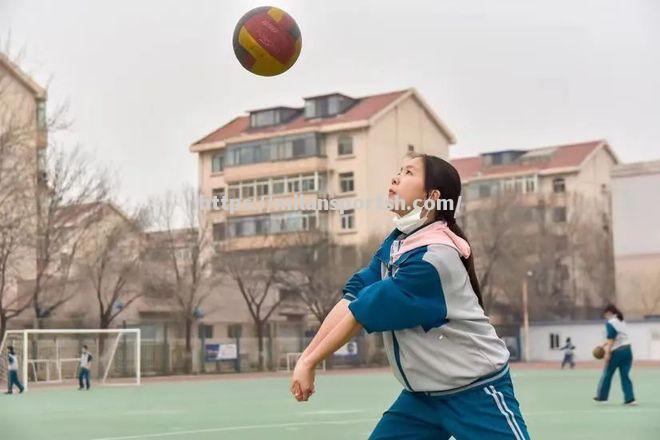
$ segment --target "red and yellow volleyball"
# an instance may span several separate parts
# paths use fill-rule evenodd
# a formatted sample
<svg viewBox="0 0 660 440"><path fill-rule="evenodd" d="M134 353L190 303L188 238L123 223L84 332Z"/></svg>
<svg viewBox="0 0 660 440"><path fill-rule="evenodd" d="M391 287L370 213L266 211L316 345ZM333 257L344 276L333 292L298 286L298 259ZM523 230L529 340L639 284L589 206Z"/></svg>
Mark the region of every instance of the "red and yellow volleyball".
<svg viewBox="0 0 660 440"><path fill-rule="evenodd" d="M275 7L264 6L253 9L246 13L237 24L233 36L233 46L236 57L244 68L255 74L263 76L275 76L287 71L296 61L300 53L302 42L300 30L294 19L287 12Z"/></svg>

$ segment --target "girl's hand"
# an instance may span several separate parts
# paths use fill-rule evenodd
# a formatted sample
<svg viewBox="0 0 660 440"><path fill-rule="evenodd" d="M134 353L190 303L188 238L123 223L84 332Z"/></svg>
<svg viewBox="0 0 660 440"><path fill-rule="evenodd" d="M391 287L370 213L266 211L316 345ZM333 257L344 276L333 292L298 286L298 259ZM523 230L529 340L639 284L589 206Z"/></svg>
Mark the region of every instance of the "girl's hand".
<svg viewBox="0 0 660 440"><path fill-rule="evenodd" d="M605 364L609 363L609 362L611 358L611 353L608 351L606 351L606 352L603 359L605 363Z"/></svg>
<svg viewBox="0 0 660 440"><path fill-rule="evenodd" d="M315 374L315 368L311 365L302 357L296 364L291 381L291 391L297 401L307 401L311 395L315 392L314 384Z"/></svg>

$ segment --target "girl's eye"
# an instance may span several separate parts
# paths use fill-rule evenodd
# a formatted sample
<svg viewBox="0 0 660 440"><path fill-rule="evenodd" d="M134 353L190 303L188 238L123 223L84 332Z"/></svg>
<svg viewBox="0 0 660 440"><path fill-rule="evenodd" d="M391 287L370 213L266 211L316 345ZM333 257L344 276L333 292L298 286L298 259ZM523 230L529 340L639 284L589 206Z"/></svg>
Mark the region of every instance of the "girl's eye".
<svg viewBox="0 0 660 440"><path fill-rule="evenodd" d="M411 174L412 176L412 173L409 169L408 171L407 169L406 174Z"/></svg>

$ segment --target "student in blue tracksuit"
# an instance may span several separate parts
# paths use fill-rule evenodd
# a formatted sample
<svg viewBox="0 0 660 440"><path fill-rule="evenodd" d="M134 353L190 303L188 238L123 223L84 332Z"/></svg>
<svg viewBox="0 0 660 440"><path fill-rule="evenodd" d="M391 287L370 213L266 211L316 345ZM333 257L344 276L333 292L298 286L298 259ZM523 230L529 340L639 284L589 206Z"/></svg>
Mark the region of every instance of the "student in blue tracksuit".
<svg viewBox="0 0 660 440"><path fill-rule="evenodd" d="M451 164L439 157L413 153L406 158L401 169L390 182L389 198L405 202L405 207L395 206L395 228L386 238L367 266L353 275L343 288L343 297L330 313L296 365L291 382L291 392L298 401L307 401L314 392L315 366L361 331L382 333L390 365L403 390L391 407L385 412L370 436L372 440L397 439L448 439L452 436L459 440L525 440L530 438L516 398L508 368L509 353L504 342L499 338L484 311L469 244L454 218L461 191L460 175ZM419 201L434 201L422 209Z"/></svg>
<svg viewBox="0 0 660 440"><path fill-rule="evenodd" d="M603 315L606 320L606 334L607 339L603 346L605 350L605 355L604 359L605 365L601 378L598 384L596 396L593 401L600 402L608 401L612 378L615 372L619 370L622 388L624 396L624 404L632 406L636 405L636 401L634 395L632 382L629 376L630 371L632 367L633 357L626 324L622 312L615 306L611 304L604 309Z"/></svg>
<svg viewBox="0 0 660 440"><path fill-rule="evenodd" d="M561 369L564 369L565 365L569 365L572 370L575 366L574 357L574 352L576 347L572 344L570 336L568 337L564 346L559 349L563 351L564 356L561 365Z"/></svg>
<svg viewBox="0 0 660 440"><path fill-rule="evenodd" d="M14 350L14 346L8 346L8 391L4 394L13 394L13 386L16 385L19 390L19 393L23 393L24 388L20 381L18 377L18 360Z"/></svg>
<svg viewBox="0 0 660 440"><path fill-rule="evenodd" d="M88 349L88 345L83 345L83 347L79 363L79 391L84 389L89 390L90 388L90 369L93 358L91 354Z"/></svg>

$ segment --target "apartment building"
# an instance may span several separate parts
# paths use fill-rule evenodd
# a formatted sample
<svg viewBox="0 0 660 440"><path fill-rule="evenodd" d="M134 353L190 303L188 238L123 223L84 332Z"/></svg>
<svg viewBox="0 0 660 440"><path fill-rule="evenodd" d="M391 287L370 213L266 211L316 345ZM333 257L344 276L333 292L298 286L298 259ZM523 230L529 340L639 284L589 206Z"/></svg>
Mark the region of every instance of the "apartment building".
<svg viewBox="0 0 660 440"><path fill-rule="evenodd" d="M247 115L239 116L195 142L188 148L199 157L199 187L206 198L216 196L242 200L272 196L273 203L256 212L241 208L233 212L215 210L208 213L206 220L212 223L214 240L225 250L241 250L277 246L278 241L291 234L309 231L323 232L339 245L355 245L375 236L381 238L392 229L391 216L386 210L356 209L355 201L378 197L385 198L389 180L407 151L418 151L448 157L449 145L455 142L454 135L414 88L400 91L355 98L338 93L306 97L302 107L272 107L250 111ZM330 199L354 208L343 211L307 209L316 206L329 206ZM285 204L296 199L298 204Z"/></svg>
<svg viewBox="0 0 660 440"><path fill-rule="evenodd" d="M536 318L550 319L592 313L601 305L604 297L611 293L611 211L610 202L611 184L610 171L619 161L606 140L540 148L496 151L452 161L462 177L464 188L460 214L469 231L476 250L477 267L492 276L484 282L487 294L493 294L494 303L503 302L518 307L523 278L528 277ZM508 259L515 251L520 258Z"/></svg>
<svg viewBox="0 0 660 440"><path fill-rule="evenodd" d="M5 267L3 290L0 297L6 310L17 310L24 305L23 298L18 297L19 285L24 280L33 278L36 270L37 258L34 251L35 247L30 245L29 239L36 237L37 223L37 194L41 194L45 181L45 156L47 144L46 90L40 86L4 54L0 53L0 201L0 222L6 234L2 247L2 255L7 255L8 263Z"/></svg>
<svg viewBox="0 0 660 440"><path fill-rule="evenodd" d="M617 165L612 171L612 200L616 290L617 303L627 318L637 319L660 315L660 207L657 202L657 192L660 187L660 160Z"/></svg>

